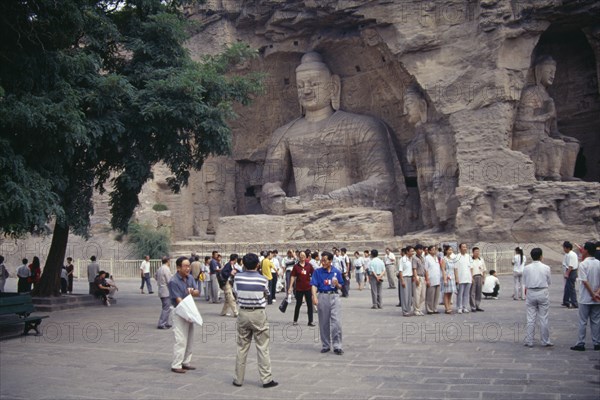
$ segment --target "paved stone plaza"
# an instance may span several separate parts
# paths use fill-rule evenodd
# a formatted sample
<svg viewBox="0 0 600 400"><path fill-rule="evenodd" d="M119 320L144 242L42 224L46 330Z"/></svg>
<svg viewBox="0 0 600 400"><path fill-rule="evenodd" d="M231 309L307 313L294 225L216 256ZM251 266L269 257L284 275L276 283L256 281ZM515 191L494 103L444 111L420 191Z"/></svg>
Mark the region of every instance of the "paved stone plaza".
<svg viewBox="0 0 600 400"><path fill-rule="evenodd" d="M440 315L404 318L399 315L396 290L384 289L383 310L371 310L370 291L351 290L349 299L343 299L343 331L344 355L319 354L318 330L308 327L305 306L297 326L292 326L293 303L284 315L277 308L279 302L268 308L272 331L271 354L273 374L281 386L264 390L259 383L254 348L250 351L245 382L241 389L231 385L236 355L234 318L218 316L222 305L207 304L203 299L198 304L206 324L196 328L193 363L198 369L181 375L169 372L174 339L171 331L155 329L161 305L156 295L139 295L138 280L119 281L118 304L109 308L100 306L53 312L42 322L43 336L7 339L0 342L0 399L50 399L93 398L138 399L292 398L305 399L339 398L348 399L386 398L567 399L598 399L600 395L600 351L593 352L588 332L587 351L582 353L569 350L576 340L577 311L561 307L562 277L553 275L555 285L551 289L550 327L555 348L543 348L538 343L531 349L522 346L525 324L525 303L510 299L511 276L500 276L502 288L500 299L483 301L484 312L459 315ZM75 290L86 292L87 282L78 281ZM12 278L7 285L8 292L14 290L15 282Z"/></svg>

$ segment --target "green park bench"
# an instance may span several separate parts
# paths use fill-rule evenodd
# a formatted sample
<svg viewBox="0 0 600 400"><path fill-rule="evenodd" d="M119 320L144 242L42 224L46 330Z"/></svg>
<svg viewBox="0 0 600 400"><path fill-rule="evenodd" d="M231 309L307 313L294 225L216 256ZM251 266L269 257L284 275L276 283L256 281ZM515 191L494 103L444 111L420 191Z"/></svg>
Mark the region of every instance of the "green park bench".
<svg viewBox="0 0 600 400"><path fill-rule="evenodd" d="M30 330L35 330L36 334L40 334L38 327L43 319L49 316L31 316L30 314L35 310L32 301L32 296L28 293L24 294L10 293L1 293L0 298L0 327L5 326L24 324L24 328L23 335L27 335Z"/></svg>

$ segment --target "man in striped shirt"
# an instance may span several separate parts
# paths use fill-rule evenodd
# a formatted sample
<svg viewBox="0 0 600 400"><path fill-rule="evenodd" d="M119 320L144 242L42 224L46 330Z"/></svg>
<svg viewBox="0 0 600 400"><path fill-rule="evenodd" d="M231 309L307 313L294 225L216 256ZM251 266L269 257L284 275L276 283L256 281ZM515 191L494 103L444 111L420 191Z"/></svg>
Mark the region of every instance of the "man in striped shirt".
<svg viewBox="0 0 600 400"><path fill-rule="evenodd" d="M244 379L247 356L253 336L257 350L259 375L264 388L274 387L279 384L272 379L269 350L270 332L265 309L269 295L269 280L257 271L259 260L257 254L249 253L242 257L245 271L237 274L234 281L233 292L237 300L239 308L237 323L237 352L235 376L233 382L233 386L242 386Z"/></svg>

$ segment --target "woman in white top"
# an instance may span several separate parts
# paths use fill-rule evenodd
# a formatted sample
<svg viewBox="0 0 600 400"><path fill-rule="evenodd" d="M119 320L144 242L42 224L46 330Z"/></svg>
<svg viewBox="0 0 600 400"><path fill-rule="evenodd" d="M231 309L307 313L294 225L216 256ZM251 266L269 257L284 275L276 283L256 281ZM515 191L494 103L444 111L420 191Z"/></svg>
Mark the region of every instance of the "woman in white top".
<svg viewBox="0 0 600 400"><path fill-rule="evenodd" d="M519 299L524 300L524 289L522 280L522 276L524 268L526 261L526 257L524 256L523 249L518 246L515 250L515 255L512 262L513 266L514 288L513 300L517 300Z"/></svg>

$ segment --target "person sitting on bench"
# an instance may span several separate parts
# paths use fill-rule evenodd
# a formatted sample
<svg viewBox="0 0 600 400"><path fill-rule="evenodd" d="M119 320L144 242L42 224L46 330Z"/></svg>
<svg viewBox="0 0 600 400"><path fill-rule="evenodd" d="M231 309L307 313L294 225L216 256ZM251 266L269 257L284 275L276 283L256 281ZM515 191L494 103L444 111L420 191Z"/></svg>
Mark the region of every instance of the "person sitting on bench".
<svg viewBox="0 0 600 400"><path fill-rule="evenodd" d="M110 302L108 299L108 295L110 291L110 286L105 279L106 275L106 271L100 271L94 280L95 296L102 299L104 305L110 306Z"/></svg>

